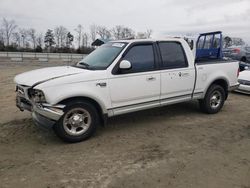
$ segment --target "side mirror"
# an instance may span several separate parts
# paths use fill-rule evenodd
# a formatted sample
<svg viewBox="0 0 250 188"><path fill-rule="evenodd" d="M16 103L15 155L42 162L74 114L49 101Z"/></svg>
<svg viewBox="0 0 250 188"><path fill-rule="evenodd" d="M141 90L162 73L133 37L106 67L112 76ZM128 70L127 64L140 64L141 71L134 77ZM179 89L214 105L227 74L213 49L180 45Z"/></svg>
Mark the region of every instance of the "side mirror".
<svg viewBox="0 0 250 188"><path fill-rule="evenodd" d="M249 70L249 68L250 67L246 66L245 65L244 70Z"/></svg>
<svg viewBox="0 0 250 188"><path fill-rule="evenodd" d="M122 60L120 63L119 68L122 70L128 70L132 67L131 63L127 60Z"/></svg>

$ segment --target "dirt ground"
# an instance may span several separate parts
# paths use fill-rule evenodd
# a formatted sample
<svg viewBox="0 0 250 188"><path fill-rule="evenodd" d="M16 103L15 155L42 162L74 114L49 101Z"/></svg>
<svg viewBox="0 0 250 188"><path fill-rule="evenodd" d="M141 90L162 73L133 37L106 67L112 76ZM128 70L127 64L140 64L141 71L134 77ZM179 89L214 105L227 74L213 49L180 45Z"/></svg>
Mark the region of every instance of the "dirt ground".
<svg viewBox="0 0 250 188"><path fill-rule="evenodd" d="M37 188L70 187L104 187L144 187L209 188L250 188L250 96L232 93L221 112L215 115L209 115L201 113L196 102L186 103L124 115L110 119L106 128L99 128L95 136L87 141L75 144L67 144L58 139L52 131L43 131L33 124L30 114L26 112L20 112L15 106L15 96L13 78L16 74L41 67L43 65L13 64L0 63L0 183L0 188L14 187Z"/></svg>

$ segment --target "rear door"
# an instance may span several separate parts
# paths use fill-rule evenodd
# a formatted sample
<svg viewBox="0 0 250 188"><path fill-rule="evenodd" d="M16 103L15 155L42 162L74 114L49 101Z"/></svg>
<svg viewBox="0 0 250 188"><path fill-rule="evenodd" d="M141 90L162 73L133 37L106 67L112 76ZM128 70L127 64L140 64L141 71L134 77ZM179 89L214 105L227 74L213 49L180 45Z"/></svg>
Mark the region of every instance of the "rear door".
<svg viewBox="0 0 250 188"><path fill-rule="evenodd" d="M192 94L194 86L195 78L195 70L193 65L189 65L185 52L180 42L172 41L168 41L166 42L158 42L158 45L162 61L161 82L161 95L160 93L161 104L182 101L191 99Z"/></svg>

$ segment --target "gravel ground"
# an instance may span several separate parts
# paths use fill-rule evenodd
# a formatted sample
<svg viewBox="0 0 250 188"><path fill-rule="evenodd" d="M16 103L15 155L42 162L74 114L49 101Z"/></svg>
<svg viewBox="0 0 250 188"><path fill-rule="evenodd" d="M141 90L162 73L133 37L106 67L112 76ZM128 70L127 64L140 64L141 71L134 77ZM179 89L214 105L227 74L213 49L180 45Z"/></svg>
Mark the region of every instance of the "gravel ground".
<svg viewBox="0 0 250 188"><path fill-rule="evenodd" d="M108 124L105 128L100 127L94 137L84 142L73 144L67 144L58 139L52 131L43 131L33 124L30 114L26 112L20 112L15 106L15 96L13 80L14 75L29 70L47 66L49 64L41 65L0 63L0 100L1 104L0 115L0 188L15 187L35 188L72 187L125 187L143 187L212 188L250 188L250 96L232 93L229 97L220 113L213 115L202 114L199 110L197 102L186 103L119 116L109 119Z"/></svg>

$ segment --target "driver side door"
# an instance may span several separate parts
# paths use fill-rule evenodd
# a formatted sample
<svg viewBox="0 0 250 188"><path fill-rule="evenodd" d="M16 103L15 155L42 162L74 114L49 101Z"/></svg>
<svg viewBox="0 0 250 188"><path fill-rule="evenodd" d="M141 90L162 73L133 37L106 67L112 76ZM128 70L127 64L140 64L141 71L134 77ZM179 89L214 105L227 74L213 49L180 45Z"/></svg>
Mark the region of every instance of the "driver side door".
<svg viewBox="0 0 250 188"><path fill-rule="evenodd" d="M121 70L117 69L109 78L109 86L111 99L114 115L125 113L142 109L150 108L155 106L159 106L160 90L160 72L157 68L154 51L154 47L153 43L145 43L141 44L137 44L132 46L126 51L121 60L126 60L130 62L132 66L130 70Z"/></svg>

